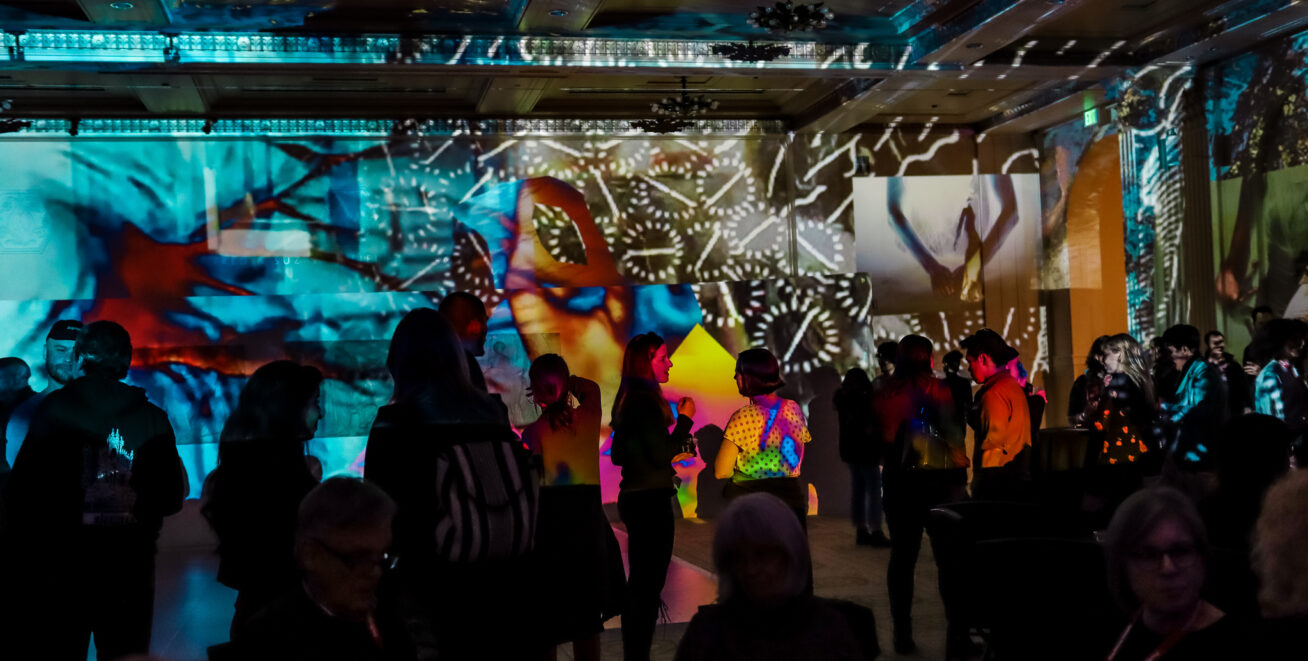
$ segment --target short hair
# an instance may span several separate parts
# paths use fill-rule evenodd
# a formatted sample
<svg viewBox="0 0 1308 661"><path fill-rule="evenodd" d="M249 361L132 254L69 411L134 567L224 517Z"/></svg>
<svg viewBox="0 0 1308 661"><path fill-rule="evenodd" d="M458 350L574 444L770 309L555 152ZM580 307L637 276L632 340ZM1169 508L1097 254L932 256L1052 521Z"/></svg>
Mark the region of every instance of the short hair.
<svg viewBox="0 0 1308 661"><path fill-rule="evenodd" d="M29 365L22 359L18 357L4 357L0 359L0 372L4 372L16 368L26 372L30 378L31 371Z"/></svg>
<svg viewBox="0 0 1308 661"><path fill-rule="evenodd" d="M1261 512L1255 524L1252 563L1261 585L1258 597L1263 618L1308 617L1308 553L1303 552L1308 546L1308 469L1293 472L1271 486L1266 493Z"/></svg>
<svg viewBox="0 0 1308 661"><path fill-rule="evenodd" d="M884 342L878 345L875 352L876 357L882 360L893 363L897 360L898 348L898 342L892 340Z"/></svg>
<svg viewBox="0 0 1308 661"><path fill-rule="evenodd" d="M930 373L932 368L931 364L934 347L930 340L920 335L907 335L900 340L898 354L895 365L895 376L899 378L908 378L919 374Z"/></svg>
<svg viewBox="0 0 1308 661"><path fill-rule="evenodd" d="M964 339L960 344L969 357L981 355L986 355L998 366L1006 365L1016 356L1016 352L1011 349L1001 335L990 329L984 328Z"/></svg>
<svg viewBox="0 0 1308 661"><path fill-rule="evenodd" d="M445 296L439 303L438 311L454 324L459 332L463 332L463 328L469 320L467 315L472 311L479 311L479 317L489 316L483 300L473 294L466 291L455 291Z"/></svg>
<svg viewBox="0 0 1308 661"><path fill-rule="evenodd" d="M780 372L780 365L777 359L771 352L764 348L752 348L741 352L738 356L736 366L736 373L742 375L742 381L739 390L742 395L749 397L769 394L776 391L784 385Z"/></svg>
<svg viewBox="0 0 1308 661"><path fill-rule="evenodd" d="M120 325L112 321L102 320L89 324L75 342L74 355L82 358L83 373L104 375L120 380L126 377L130 366L133 349L129 333Z"/></svg>
<svg viewBox="0 0 1308 661"><path fill-rule="evenodd" d="M1255 320L1259 314L1266 314L1274 317L1277 315L1270 306L1265 305L1261 305L1253 308L1250 313L1251 320Z"/></svg>
<svg viewBox="0 0 1308 661"><path fill-rule="evenodd" d="M541 381L551 376L559 381L560 391L556 400L545 405L542 417L548 421L551 429L558 429L572 424L573 416L568 397L570 370L565 360L557 354L547 353L536 358L529 367L528 376L533 396L540 396Z"/></svg>
<svg viewBox="0 0 1308 661"><path fill-rule="evenodd" d="M1209 344L1214 337L1225 337L1221 331L1215 330L1209 330L1204 336L1204 340L1205 344Z"/></svg>
<svg viewBox="0 0 1308 661"><path fill-rule="evenodd" d="M802 594L807 585L811 568L810 552L807 538L795 512L777 497L766 493L754 493L737 498L726 509L719 520L713 542L713 560L718 576L719 602L726 602L740 597L733 572L744 547L751 544L777 547L786 557L786 575L782 580L782 587L787 598Z"/></svg>
<svg viewBox="0 0 1308 661"><path fill-rule="evenodd" d="M960 364L964 358L963 353L957 350L952 350L943 356L943 362L945 365L956 364Z"/></svg>
<svg viewBox="0 0 1308 661"><path fill-rule="evenodd" d="M397 507L393 499L384 491L373 483L358 477L336 476L328 479L312 489L302 500L298 509L296 533L297 539L319 539L334 531L353 530L390 520L394 517Z"/></svg>
<svg viewBox="0 0 1308 661"><path fill-rule="evenodd" d="M1109 589L1125 612L1134 612L1140 603L1131 588L1126 567L1130 555L1136 552L1145 538L1163 521L1172 520L1180 524L1190 534L1205 568L1209 566L1208 559L1209 550L1206 529L1193 503L1181 492L1171 487L1154 487L1140 490L1128 497L1116 511L1104 535L1103 543L1105 551Z"/></svg>
<svg viewBox="0 0 1308 661"><path fill-rule="evenodd" d="M1270 360L1281 359L1284 350L1287 345L1304 341L1308 334L1308 324L1298 319L1277 318L1269 321L1258 329L1255 333L1251 343L1252 349L1251 354Z"/></svg>
<svg viewBox="0 0 1308 661"><path fill-rule="evenodd" d="M1177 324L1167 329L1163 334L1162 338L1164 345L1172 347L1185 348L1190 348L1193 353L1198 354L1200 346L1200 332L1196 327L1185 324Z"/></svg>

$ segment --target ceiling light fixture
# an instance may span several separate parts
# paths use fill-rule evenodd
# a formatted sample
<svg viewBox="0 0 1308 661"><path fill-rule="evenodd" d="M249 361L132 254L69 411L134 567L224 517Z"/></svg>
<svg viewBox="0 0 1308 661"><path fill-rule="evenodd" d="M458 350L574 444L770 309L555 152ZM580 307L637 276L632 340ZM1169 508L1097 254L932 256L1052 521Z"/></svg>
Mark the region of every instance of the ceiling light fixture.
<svg viewBox="0 0 1308 661"><path fill-rule="evenodd" d="M560 17L564 17L568 15L568 11L563 9L554 9L549 12L550 16Z"/></svg>
<svg viewBox="0 0 1308 661"><path fill-rule="evenodd" d="M776 2L772 7L760 6L750 14L748 21L750 25L776 33L814 31L826 28L828 22L834 18L834 14L821 2L812 4L795 4L790 0Z"/></svg>
<svg viewBox="0 0 1308 661"><path fill-rule="evenodd" d="M123 1L109 2L108 6L113 9L123 11L130 10L134 8L134 4L131 2Z"/></svg>
<svg viewBox="0 0 1308 661"><path fill-rule="evenodd" d="M651 104L651 110L658 114L679 119L687 119L717 108L719 103L702 95L691 97L687 90L687 78L683 76L681 80L681 91L680 96L670 96Z"/></svg>
<svg viewBox="0 0 1308 661"><path fill-rule="evenodd" d="M631 122L631 127L647 133L652 133L663 134L679 132L693 125L693 122L685 120L660 117L661 118L639 120Z"/></svg>
<svg viewBox="0 0 1308 661"><path fill-rule="evenodd" d="M767 44L757 45L751 40L747 44L731 43L713 45L711 49L712 54L723 56L734 61L748 62L771 61L778 57L790 55L791 50L790 46L779 44Z"/></svg>

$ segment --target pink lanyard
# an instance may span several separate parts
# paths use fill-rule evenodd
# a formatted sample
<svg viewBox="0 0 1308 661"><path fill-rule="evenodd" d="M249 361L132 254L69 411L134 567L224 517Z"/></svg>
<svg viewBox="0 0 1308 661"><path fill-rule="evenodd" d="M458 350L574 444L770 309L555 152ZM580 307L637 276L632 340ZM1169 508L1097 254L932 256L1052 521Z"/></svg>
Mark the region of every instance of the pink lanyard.
<svg viewBox="0 0 1308 661"><path fill-rule="evenodd" d="M1201 601L1195 608L1184 626L1168 635L1149 656L1142 661L1158 661L1163 655L1167 653L1189 633L1197 617L1203 602ZM1129 636L1134 627L1141 619L1142 611L1138 611L1124 631L1111 652L1106 656L1106 661L1114 661L1121 648Z"/></svg>

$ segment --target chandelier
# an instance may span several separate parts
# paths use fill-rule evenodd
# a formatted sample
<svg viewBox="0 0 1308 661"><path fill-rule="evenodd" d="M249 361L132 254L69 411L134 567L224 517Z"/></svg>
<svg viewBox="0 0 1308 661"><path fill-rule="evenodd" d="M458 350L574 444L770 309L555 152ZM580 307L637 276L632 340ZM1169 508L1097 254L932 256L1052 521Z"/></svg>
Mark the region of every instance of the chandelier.
<svg viewBox="0 0 1308 661"><path fill-rule="evenodd" d="M778 57L790 55L791 50L790 46L779 44L766 44L756 45L751 40L748 44L730 43L713 45L711 49L713 54L722 56L734 61L748 62L771 61Z"/></svg>
<svg viewBox="0 0 1308 661"><path fill-rule="evenodd" d="M630 125L634 128L646 133L654 133L659 134L676 133L692 126L694 123L687 120L664 117L659 118L638 120L631 122Z"/></svg>
<svg viewBox="0 0 1308 661"><path fill-rule="evenodd" d="M833 19L834 14L821 3L795 5L791 0L777 1L773 7L759 7L750 14L748 21L750 25L768 30L775 33L813 31L824 29L829 21Z"/></svg>
<svg viewBox="0 0 1308 661"><path fill-rule="evenodd" d="M670 96L651 104L651 110L657 114L679 119L688 119L717 108L718 103L702 95L692 97L687 90L687 77L681 77L681 92L679 96Z"/></svg>

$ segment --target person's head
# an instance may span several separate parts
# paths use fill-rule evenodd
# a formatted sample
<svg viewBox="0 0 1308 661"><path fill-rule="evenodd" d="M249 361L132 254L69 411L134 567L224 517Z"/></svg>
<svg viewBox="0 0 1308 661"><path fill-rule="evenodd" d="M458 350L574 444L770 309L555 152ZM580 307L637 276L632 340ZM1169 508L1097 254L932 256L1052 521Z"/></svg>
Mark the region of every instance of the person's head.
<svg viewBox="0 0 1308 661"><path fill-rule="evenodd" d="M771 352L763 348L752 348L739 353L736 365L735 378L739 394L748 397L753 397L772 393L783 386L784 382L781 378L779 362Z"/></svg>
<svg viewBox="0 0 1308 661"><path fill-rule="evenodd" d="M1255 307L1251 312L1250 316L1253 327L1255 330L1270 321L1278 317L1270 306L1263 305Z"/></svg>
<svg viewBox="0 0 1308 661"><path fill-rule="evenodd" d="M622 376L624 380L633 378L647 380L662 384L669 380L672 366L667 347L661 336L651 332L638 335L632 338L628 344L624 353Z"/></svg>
<svg viewBox="0 0 1308 661"><path fill-rule="evenodd" d="M321 399L321 385L324 377L319 369L285 360L280 360L263 365L252 374L240 393L236 407L223 431L223 440L280 439L305 441L312 437L323 414Z"/></svg>
<svg viewBox="0 0 1308 661"><path fill-rule="evenodd" d="M1183 493L1167 486L1139 490L1126 499L1115 513L1104 536L1110 590L1125 611L1132 612L1139 608L1156 617L1173 618L1187 616L1199 602L1206 577L1208 548L1206 531L1194 505Z"/></svg>
<svg viewBox="0 0 1308 661"><path fill-rule="evenodd" d="M774 604L802 594L807 584L811 562L807 538L794 511L777 497L767 493L754 493L737 499L728 506L719 520L713 543L713 560L718 576L720 602L725 603L743 601L761 605Z"/></svg>
<svg viewBox="0 0 1308 661"><path fill-rule="evenodd" d="M76 377L74 352L76 343L84 328L80 321L72 320L60 320L54 324L47 335L44 350L45 369L50 380L62 386Z"/></svg>
<svg viewBox="0 0 1308 661"><path fill-rule="evenodd" d="M30 367L21 358L13 357L0 358L0 401L4 401L13 396L27 386L31 376Z"/></svg>
<svg viewBox="0 0 1308 661"><path fill-rule="evenodd" d="M1105 352L1105 346L1112 336L1108 335L1102 335L1094 340L1089 354L1086 359L1085 364L1086 370L1092 374L1100 374L1106 371L1103 362L1103 355Z"/></svg>
<svg viewBox="0 0 1308 661"><path fill-rule="evenodd" d="M1205 352L1208 357L1213 358L1220 358L1225 352L1226 341L1223 333L1219 331L1213 330L1205 334Z"/></svg>
<svg viewBox="0 0 1308 661"><path fill-rule="evenodd" d="M1258 597L1262 614L1264 618L1308 617L1308 551L1308 483L1308 470L1296 470L1271 486L1267 491L1260 514L1255 525L1252 558L1253 567L1260 580L1261 586Z"/></svg>
<svg viewBox="0 0 1308 661"><path fill-rule="evenodd" d="M1297 363L1302 358L1305 340L1308 335L1308 325L1297 319L1277 318L1264 323L1256 332L1253 341L1256 354L1275 360L1283 360Z"/></svg>
<svg viewBox="0 0 1308 661"><path fill-rule="evenodd" d="M484 355L489 316L482 300L476 296L465 291L456 291L443 298L439 305L439 312L446 317L456 332L465 352L474 356Z"/></svg>
<svg viewBox="0 0 1308 661"><path fill-rule="evenodd" d="M75 370L87 375L95 375L120 380L126 378L130 365L133 350L129 333L120 325L111 321L96 321L87 326L78 338L74 348Z"/></svg>
<svg viewBox="0 0 1308 661"><path fill-rule="evenodd" d="M898 347L898 343L894 341L887 341L878 345L875 353L880 374L887 375L891 373L897 360Z"/></svg>
<svg viewBox="0 0 1308 661"><path fill-rule="evenodd" d="M871 381L866 371L861 368L851 368L845 374L842 381L842 387L848 389L863 389L871 386Z"/></svg>
<svg viewBox="0 0 1308 661"><path fill-rule="evenodd" d="M1178 324L1167 329L1163 336L1163 343L1166 347L1178 369L1183 369L1188 362L1199 354L1200 333L1196 327L1190 325Z"/></svg>
<svg viewBox="0 0 1308 661"><path fill-rule="evenodd" d="M952 350L943 357L943 366L947 374L956 374L961 370L961 366L964 356L961 351Z"/></svg>
<svg viewBox="0 0 1308 661"><path fill-rule="evenodd" d="M983 328L962 341L961 346L966 353L972 378L979 384L1005 369L1010 361L1016 357L1016 353L997 332Z"/></svg>
<svg viewBox="0 0 1308 661"><path fill-rule="evenodd" d="M448 384L457 389L471 389L467 359L455 329L444 315L429 308L420 308L407 313L397 326L391 341L386 364L395 384L395 400L407 401L425 386L434 383Z"/></svg>
<svg viewBox="0 0 1308 661"><path fill-rule="evenodd" d="M1149 402L1153 402L1153 387L1150 369L1145 360L1143 349L1131 335L1123 333L1112 336L1107 336L1101 347L1100 363L1104 371L1111 374L1121 373L1126 375L1135 385L1146 393Z"/></svg>
<svg viewBox="0 0 1308 661"><path fill-rule="evenodd" d="M906 335L899 341L896 361L893 375L897 378L910 379L921 376L930 376L932 372L932 359L934 348L930 340L920 335Z"/></svg>
<svg viewBox="0 0 1308 661"><path fill-rule="evenodd" d="M375 610L377 587L384 569L391 564L389 553L392 543L392 523L396 510L394 501L378 487L360 478L348 477L331 477L307 493L299 506L295 542L295 556L309 594L323 607L335 615L357 621L364 619Z"/></svg>
<svg viewBox="0 0 1308 661"><path fill-rule="evenodd" d="M561 356L552 353L542 355L532 362L528 372L531 396L536 405L544 408L544 415L553 429L567 426L571 421L571 409L568 401L570 372L567 364Z"/></svg>

